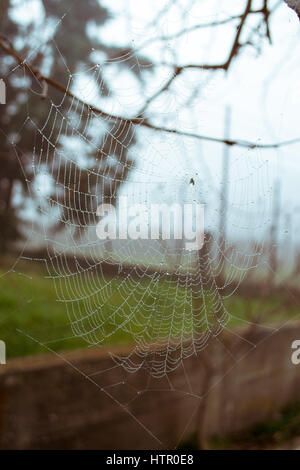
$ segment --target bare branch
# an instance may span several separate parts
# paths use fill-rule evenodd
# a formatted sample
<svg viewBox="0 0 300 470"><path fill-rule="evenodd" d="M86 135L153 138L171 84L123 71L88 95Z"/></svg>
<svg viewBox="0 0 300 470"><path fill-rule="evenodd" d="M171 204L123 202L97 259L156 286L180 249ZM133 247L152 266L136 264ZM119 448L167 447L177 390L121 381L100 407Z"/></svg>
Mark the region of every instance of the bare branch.
<svg viewBox="0 0 300 470"><path fill-rule="evenodd" d="M195 26L182 31L183 34L198 28L211 25L211 27L228 23L232 20L240 19L239 25L237 26L237 30L228 58L224 63L214 64L188 64L180 65L166 62L162 62L156 65L168 66L169 67L177 70L192 69L206 70L208 71L225 70L227 71L230 67L234 58L238 55L239 52L248 42L244 44L240 44L240 37L248 16L251 14L259 14L263 15L263 20L266 25L266 35L270 42L271 41L271 37L269 25L269 20L272 13L275 12L278 7L281 3L281 0L277 3L275 5L271 11L268 7L268 0L264 0L264 5L261 9L255 10L251 10L251 1L248 0L244 13L240 15L233 16L222 21L209 23ZM140 47L143 47L151 42L149 40ZM181 35L181 32L174 34L174 37ZM166 37L166 41L168 38L173 39L172 35L171 37Z"/></svg>
<svg viewBox="0 0 300 470"><path fill-rule="evenodd" d="M135 49L135 53L156 42L167 42L178 38L186 34L188 34L198 30L199 29L204 29L212 27L217 27L222 26L237 20L241 19L243 15L242 14L238 15L233 15L227 18L217 21L213 21L205 23L200 23L192 26L188 28L185 28L173 34L164 36L158 36L154 38L150 38L145 41ZM264 7L260 9L254 10L250 10L248 14L265 14L267 9L265 4ZM268 10L270 16L273 11ZM264 0L267 4L268 0Z"/></svg>
<svg viewBox="0 0 300 470"><path fill-rule="evenodd" d="M300 142L300 137L291 140L269 144L260 144L248 141L236 139L225 139L188 132L156 125L151 123L143 117L138 116L132 118L116 115L112 115L103 110L88 103L79 98L61 84L56 81L52 78L44 75L38 70L19 55L7 38L2 35L0 37L0 47L9 55L15 58L18 64L26 69L38 79L41 83L45 83L60 91L67 96L75 100L79 103L86 107L95 114L105 119L116 122L122 122L151 129L151 130L205 141L223 144L230 146L236 146L251 149L259 148L260 149L272 149L295 144Z"/></svg>

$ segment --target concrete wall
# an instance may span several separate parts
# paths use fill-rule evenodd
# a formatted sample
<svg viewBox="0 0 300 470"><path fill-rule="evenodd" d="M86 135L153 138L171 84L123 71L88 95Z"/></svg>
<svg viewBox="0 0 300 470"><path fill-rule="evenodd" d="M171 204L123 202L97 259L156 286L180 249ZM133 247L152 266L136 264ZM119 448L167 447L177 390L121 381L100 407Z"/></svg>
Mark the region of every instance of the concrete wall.
<svg viewBox="0 0 300 470"><path fill-rule="evenodd" d="M186 440L202 423L209 434L223 434L244 428L274 416L278 410L290 402L300 401L300 367L291 363L291 343L296 339L300 339L300 323L291 323L275 332L264 328L226 332L211 342L203 354L191 357L184 362L184 368L179 368L165 379L150 379L145 370L135 374L128 374L122 369L114 366L107 349L101 348L66 353L61 357L50 355L8 361L7 365L0 366L0 449L51 449L55 448L74 449L121 449L174 448L182 439ZM119 353L125 351L118 348L113 351ZM137 395L136 390L147 390ZM158 438L159 443L148 431ZM198 395L205 395L201 401ZM250 344L257 344L256 349Z"/></svg>

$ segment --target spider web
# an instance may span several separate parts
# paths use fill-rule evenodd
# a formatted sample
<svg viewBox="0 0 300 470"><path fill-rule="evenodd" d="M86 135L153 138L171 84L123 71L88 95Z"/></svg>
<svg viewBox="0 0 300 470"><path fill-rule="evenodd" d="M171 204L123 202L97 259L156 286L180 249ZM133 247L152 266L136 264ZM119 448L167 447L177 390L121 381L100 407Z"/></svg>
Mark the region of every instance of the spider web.
<svg viewBox="0 0 300 470"><path fill-rule="evenodd" d="M111 161L123 184L122 194L135 203L149 205L156 200L185 203L192 201L205 202L211 190L198 175L186 170L187 162L179 156L184 144L182 137L159 138L156 146L151 139L150 133L135 125L131 134L138 134L139 148L124 148L130 161L138 161L138 167L124 184L122 174L127 164L121 152L118 162L113 148L114 142L122 146L122 135L129 130L124 124L97 116L91 108L65 95L59 105L50 102L47 120L40 128L29 116L28 121L35 131L35 143L32 158L32 165L36 179L51 178L57 195L43 196L41 207L44 235L49 255L46 261L49 276L54 283L58 301L64 303L73 335L82 337L90 345L114 343L122 333L135 346L128 357L114 357L129 371L134 372L145 365L152 376L161 377L177 368L184 359L204 349L211 336L217 336L231 319L223 301L236 290L255 260L257 251L245 253L240 247L233 246L224 248L220 242L216 226L219 217L213 217L206 209L207 231L204 246L200 253L187 251L181 241L174 243L164 240L141 240L101 241L96 236L96 227L99 220L95 210L105 198L104 189L108 183L117 181L112 174ZM262 181L262 191L266 194L271 187L265 187L269 171L268 166L260 156L249 151L232 159L234 170L230 182L233 189L232 226L246 231L264 229L265 211L265 197L261 213L251 210L260 194L256 182ZM92 170L78 154L78 150L66 149L58 144L66 136L76 138L76 144L95 156L95 164ZM84 101L91 100L91 88L101 89L100 65L89 71L92 82ZM94 177L95 191L80 192L80 180ZM58 223L64 227L59 236L53 236L53 225ZM169 154L178 154L178 164L170 168ZM169 174L169 181L162 181L162 168L165 164ZM111 136L112 146L106 154L106 134ZM118 198L113 192L108 199L117 208ZM71 90L78 76L70 77L67 90ZM52 139L54 125L60 129L59 135ZM190 175L195 178L195 185L191 190ZM98 135L105 135L102 143L97 143ZM79 209L82 216L79 222L77 215ZM79 117L75 123L74 109ZM49 165L50 153L54 163ZM79 204L73 204L77 197ZM82 122L86 123L82 132Z"/></svg>
<svg viewBox="0 0 300 470"><path fill-rule="evenodd" d="M68 76L67 92L77 92L79 99L65 93L59 103L54 103L47 95L48 116L44 123L37 122L28 114L25 124L31 127L34 138L32 166L40 197L40 222L42 229L34 235L47 250L48 256L42 259L55 288L57 300L64 305L72 337L81 337L91 347L108 345L113 363L109 370L95 372L88 377L99 376L103 385L106 372L119 367L124 380L100 387L121 403L119 388L130 390L123 402L128 406L141 394L167 383L168 390L173 390L172 375L179 368L184 369L185 379L182 392L203 399L203 392L193 391L184 360L203 352L211 342L220 342L235 364L240 361L223 344L220 334L225 330L247 344L250 351L256 346L229 328L233 319L252 325L252 319L237 318L227 306L227 300L236 293L244 280L252 271L267 265L265 241L271 218L274 172L273 163L258 149L231 149L228 177L229 190L226 213L228 238L225 243L220 237L219 227L223 186L221 165L215 166L207 162L207 152L221 152L179 135L156 133L144 127L142 116L139 124L115 119L115 114L127 115L129 109L136 109L136 90L130 84L117 82L113 94L105 99L107 117L99 116L91 106L82 103L95 103L99 98L98 91L104 87L103 77L115 79L117 63L132 61L132 56L123 56L113 61L106 61L75 74L66 69ZM99 240L95 234L98 222L97 207L105 200L118 208L120 196L126 196L129 201L149 207L151 203L163 202L167 204L197 202L205 205L205 240L203 248L198 252L186 250L181 240ZM174 122L183 127L179 110L187 97L168 90L155 108L156 118L162 123ZM145 373L145 389L137 390L130 380L131 373ZM52 351L52 344L61 340L48 332L49 338L35 339ZM130 353L117 352L112 345L121 342L129 343ZM44 181L51 181L54 192L43 189ZM203 73L202 86L210 81L210 75ZM190 111L190 121L195 122L196 108ZM84 192L81 188L81 180L88 181ZM57 234L52 230L57 224L62 228ZM177 92L182 89L182 82L178 79ZM89 155L93 155L93 168L90 167ZM116 182L120 184L120 192L114 190ZM107 199L107 188L110 184L111 192ZM272 332L277 328L264 325ZM194 97L194 89L187 101ZM93 179L93 188L89 184L89 179ZM129 134L129 142L123 143ZM136 67L143 68L137 61Z"/></svg>

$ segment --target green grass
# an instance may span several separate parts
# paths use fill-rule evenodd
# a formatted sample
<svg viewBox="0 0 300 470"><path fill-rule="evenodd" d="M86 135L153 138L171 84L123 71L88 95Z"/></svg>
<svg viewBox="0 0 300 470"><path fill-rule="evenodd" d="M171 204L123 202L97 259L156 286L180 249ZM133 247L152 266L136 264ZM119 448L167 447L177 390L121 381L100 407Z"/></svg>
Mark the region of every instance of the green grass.
<svg viewBox="0 0 300 470"><path fill-rule="evenodd" d="M223 437L215 436L209 439L207 443L207 449L214 450L257 450L283 448L289 448L295 438L300 435L300 402L288 405L280 411L275 419L263 422L253 426L245 430L233 433ZM198 450L197 439L197 435L193 434L189 439L179 447L183 450Z"/></svg>
<svg viewBox="0 0 300 470"><path fill-rule="evenodd" d="M33 263L31 268L24 264L18 266L18 272L0 272L0 338L6 342L8 358L48 352L41 342L56 351L86 347L92 344L113 344L132 343L134 334L142 335L146 325L149 337L163 339L165 331L169 335L170 321L176 311L176 319L171 330L171 336L176 336L182 329L188 333L191 328L189 315L181 316L181 302L185 293L182 289L175 293L177 286L172 282L166 282L155 279L136 281L126 281L126 289L122 279L99 278L94 275L84 278L75 277L52 279L46 278L42 275L43 271ZM22 331L35 339L32 340L18 330ZM60 299L73 300L69 302L60 301ZM157 308L157 312L152 316L153 310ZM129 292L129 282L131 282L131 289ZM98 327L102 322L104 327ZM74 302L76 295L79 299ZM151 309L151 316L147 310Z"/></svg>
<svg viewBox="0 0 300 470"><path fill-rule="evenodd" d="M145 329L148 333L146 339L153 338L159 339L179 336L183 330L188 337L195 331L199 332L206 325L195 325L190 307L192 299L186 299L186 292L175 283L154 278L126 281L126 290L122 279L98 278L94 275L79 278L73 276L54 279L45 278L43 266L37 263L23 261L18 263L15 273L4 269L0 272L0 338L6 342L8 358L48 352L40 342L46 344L55 351L86 347L90 344L117 344L133 342L135 334L143 336ZM234 295L225 300L226 308L232 316L229 326L233 327L240 324L245 324L245 320L252 322L280 323L298 313L296 304L289 304L284 296L274 297L268 299L250 298ZM16 330L22 330L37 341L32 340ZM71 301L67 302L59 301L60 297ZM129 296L129 282L133 283ZM74 302L76 295L79 299Z"/></svg>
<svg viewBox="0 0 300 470"><path fill-rule="evenodd" d="M258 449L275 448L287 442L300 435L300 403L295 403L283 409L279 414L277 418L257 425L245 431L233 434L225 438L213 438L210 443L210 449Z"/></svg>
<svg viewBox="0 0 300 470"><path fill-rule="evenodd" d="M0 338L6 342L7 352L7 357L14 357L47 352L45 348L34 341L17 332L18 328L37 339L44 341L48 338L63 338L71 336L64 305L55 301L55 293L52 283L38 274L30 274L30 277L14 273L9 273L0 278ZM84 342L78 338L67 338L61 340L54 344L54 350L65 349L70 349L83 346Z"/></svg>
<svg viewBox="0 0 300 470"><path fill-rule="evenodd" d="M247 321L255 323L270 324L275 324L279 326L288 320L299 319L300 310L298 301L297 301L291 297L288 291L283 290L281 294L276 293L263 298L259 296L255 297L244 296L236 294L224 300L224 304L232 317L229 326L233 327L239 325L245 324Z"/></svg>

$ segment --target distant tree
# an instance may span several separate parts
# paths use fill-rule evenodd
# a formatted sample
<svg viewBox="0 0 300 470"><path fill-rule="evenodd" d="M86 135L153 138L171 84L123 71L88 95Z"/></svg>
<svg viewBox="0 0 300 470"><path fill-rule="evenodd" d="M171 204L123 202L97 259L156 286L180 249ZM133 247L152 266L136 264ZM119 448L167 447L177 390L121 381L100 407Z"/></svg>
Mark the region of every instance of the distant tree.
<svg viewBox="0 0 300 470"><path fill-rule="evenodd" d="M108 60L124 54L130 55L130 51L104 44L96 37L88 34L88 26L93 25L100 29L110 18L110 12L96 0L66 0L62 2L58 0L41 0L44 17L42 24L37 26L33 21L27 24L18 21L14 15L16 2L9 0L1 2L0 19L1 39L9 42L22 58L29 57L32 66L56 80L63 87L67 87L70 74L77 72L83 63L86 68L95 65L92 51L104 53ZM25 202L34 181L32 162L34 130L27 119L28 116L41 127L46 121L49 111L49 99L45 100L41 99L41 85L35 75L21 67L15 68L15 59L1 50L0 77L6 77L7 95L7 105L2 106L0 118L1 141L0 146L0 250L7 250L10 244L23 236L20 226L21 208L24 204L16 203L16 191ZM104 200L117 196L120 187L134 165L128 154L129 146L135 143L132 128L125 122L117 126L109 122L105 122L108 128L97 148L102 150L93 153L88 145L81 152L85 159L85 169L106 168L106 174L101 186L94 172L83 171L76 185L76 197L72 198L71 215L70 210L63 209L60 218L62 228L71 216L74 225L85 226L89 222L80 208L87 207L86 193L102 194ZM66 163L62 160L58 163L57 155L51 150L47 158L47 165L59 185L63 183L65 171L63 167ZM101 85L98 90L99 97L109 96L110 90L109 85L99 70L98 81ZM48 89L47 97L57 104L61 102L63 93L55 88ZM139 76L140 70L136 65L135 54L132 59L121 62L121 66L126 67ZM66 148L71 129L63 132L65 139L59 139L57 145L61 149ZM52 130L51 139L55 142L60 134L60 123L58 119ZM58 192L56 187L54 198L63 205L64 196L63 191ZM48 27L50 38L43 47L39 47L43 42L43 33ZM82 119L76 129L84 134L87 119ZM12 148L11 141L15 142L16 146ZM143 59L139 57L140 64ZM80 113L75 110L73 114ZM33 190L30 197L34 196Z"/></svg>

